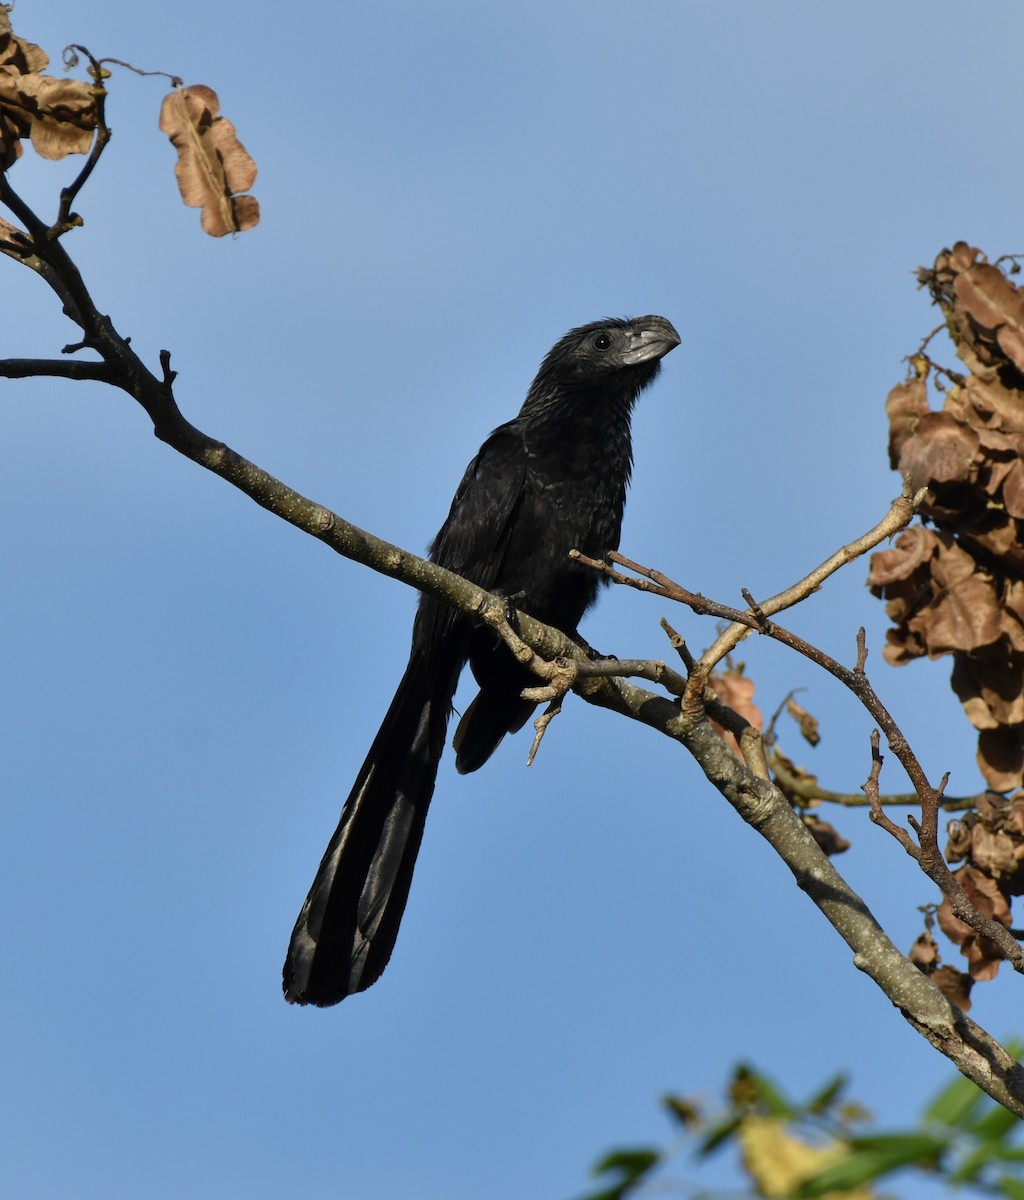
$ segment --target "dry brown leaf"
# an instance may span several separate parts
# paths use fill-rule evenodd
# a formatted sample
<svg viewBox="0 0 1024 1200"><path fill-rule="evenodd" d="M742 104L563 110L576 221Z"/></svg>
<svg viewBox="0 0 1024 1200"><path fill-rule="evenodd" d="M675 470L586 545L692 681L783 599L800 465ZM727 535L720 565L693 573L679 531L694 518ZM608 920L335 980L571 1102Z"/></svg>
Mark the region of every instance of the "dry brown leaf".
<svg viewBox="0 0 1024 1200"><path fill-rule="evenodd" d="M753 703L752 699L756 686L754 681L737 670L732 668L724 672L712 674L709 680L709 686L722 701L759 731L763 731L763 717L758 707ZM734 736L716 723L712 722L733 753L740 761L744 761L744 757Z"/></svg>
<svg viewBox="0 0 1024 1200"><path fill-rule="evenodd" d="M926 371L894 387L886 400L886 411L890 421L890 465L895 469L899 469L899 457L901 448L908 438L914 434L919 420L929 412L926 381L927 375Z"/></svg>
<svg viewBox="0 0 1024 1200"><path fill-rule="evenodd" d="M971 651L993 643L1000 635L999 608L993 578L979 568L972 556L950 539L941 539L938 551L930 564L934 590L933 600L908 622L925 644L931 657L937 657L954 650Z"/></svg>
<svg viewBox="0 0 1024 1200"><path fill-rule="evenodd" d="M927 973L933 971L941 961L937 942L930 931L926 930L916 939L908 955L909 961Z"/></svg>
<svg viewBox="0 0 1024 1200"><path fill-rule="evenodd" d="M976 657L958 653L954 658L954 665L951 677L951 686L964 708L966 716L975 729L981 730L998 728L1000 723L993 713L982 693L985 681L984 674L975 670Z"/></svg>
<svg viewBox="0 0 1024 1200"><path fill-rule="evenodd" d="M990 792L980 798L976 810L951 823L948 828L949 840L946 850L947 861L953 862L967 860L970 866L993 880L999 891L1007 898L1024 893L1024 794L1018 792L1009 798Z"/></svg>
<svg viewBox="0 0 1024 1200"><path fill-rule="evenodd" d="M955 271L966 271L976 262L980 255L980 251L976 248L969 246L965 241L957 241L949 254L950 264Z"/></svg>
<svg viewBox="0 0 1024 1200"><path fill-rule="evenodd" d="M21 139L28 137L37 153L48 159L60 159L69 153L89 153L97 122L96 91L92 83L40 74L50 60L41 48L16 36L10 28L10 6L0 6L0 170L9 168L22 153Z"/></svg>
<svg viewBox="0 0 1024 1200"><path fill-rule="evenodd" d="M801 814L802 821L823 853L829 856L841 853L849 849L852 843L841 835L832 824L820 818L816 814L805 812Z"/></svg>
<svg viewBox="0 0 1024 1200"><path fill-rule="evenodd" d="M1014 570L1024 568L1024 545L1021 522L1006 516L1001 511L995 510L989 513L988 519L983 523L978 522L964 540L968 540L979 549L989 555L1005 560L1007 567Z"/></svg>
<svg viewBox="0 0 1024 1200"><path fill-rule="evenodd" d="M1015 841L1007 832L989 830L983 823L977 823L972 830L971 858L978 868L997 880L1004 876L1011 876L1016 873L1019 865L1014 853Z"/></svg>
<svg viewBox="0 0 1024 1200"><path fill-rule="evenodd" d="M1024 843L1024 794L1018 792L1007 799L1006 827Z"/></svg>
<svg viewBox="0 0 1024 1200"><path fill-rule="evenodd" d="M873 553L870 559L870 570L867 582L877 595L883 595L881 590L899 581L905 581L928 564L938 547L938 539L933 532L920 525L915 525L902 532L891 549Z"/></svg>
<svg viewBox="0 0 1024 1200"><path fill-rule="evenodd" d="M254 197L243 194L254 182L257 171L256 165L238 139L233 124L219 114L219 98L213 90L202 85L174 89L163 101L158 127L169 136L178 153L175 172L185 205L202 208L202 229L213 237L251 229L259 222L259 206Z"/></svg>
<svg viewBox="0 0 1024 1200"><path fill-rule="evenodd" d="M751 700L757 687L752 679L736 670L730 669L723 672L716 672L709 678L709 686L721 700L759 730L763 730L763 717L759 709Z"/></svg>
<svg viewBox="0 0 1024 1200"><path fill-rule="evenodd" d="M21 38L14 34L10 22L10 15L13 5L0 5L0 67L10 67L20 74L42 71L49 64L49 57L40 47Z"/></svg>
<svg viewBox="0 0 1024 1200"><path fill-rule="evenodd" d="M1024 620L1024 580L1006 580L1004 585L1002 601L1005 610L1020 620Z"/></svg>
<svg viewBox="0 0 1024 1200"><path fill-rule="evenodd" d="M1018 457L1012 463L1002 482L1002 498L1005 509L1010 516L1016 519L1024 519L1024 467Z"/></svg>
<svg viewBox="0 0 1024 1200"><path fill-rule="evenodd" d="M949 823L947 829L948 840L945 855L946 859L951 863L959 862L966 858L970 852L972 840L971 835L971 824L966 820L954 820Z"/></svg>
<svg viewBox="0 0 1024 1200"><path fill-rule="evenodd" d="M97 122L96 98L93 86L87 82L42 75L13 75L3 68L0 72L0 110L22 137L28 134L34 149L43 158L57 160L71 153L84 154L89 152Z"/></svg>
<svg viewBox="0 0 1024 1200"><path fill-rule="evenodd" d="M979 869L971 866L967 866L957 871L957 876L968 900L979 912L1001 923L1008 928L1012 924L1008 898L1003 893L997 881Z"/></svg>
<svg viewBox="0 0 1024 1200"><path fill-rule="evenodd" d="M927 974L935 970L942 960L939 950L939 944L930 930L926 929L910 948L910 954L906 955L914 965Z"/></svg>
<svg viewBox="0 0 1024 1200"><path fill-rule="evenodd" d="M919 640L910 635L907 629L904 627L900 629L891 629L886 632L886 643L883 649L883 657L885 661L894 666L904 665L916 658L920 658L926 654L926 648Z"/></svg>
<svg viewBox="0 0 1024 1200"><path fill-rule="evenodd" d="M988 786L998 792L1006 792L1024 784L1024 726L1014 725L982 730L979 735L976 760Z"/></svg>
<svg viewBox="0 0 1024 1200"><path fill-rule="evenodd" d="M1002 637L990 646L984 648L973 654L958 654L954 656L954 667L951 678L952 687L963 705L972 724L978 729L992 729L1024 723L1024 655L1014 649L1008 638Z"/></svg>
<svg viewBox="0 0 1024 1200"><path fill-rule="evenodd" d="M968 480L971 476L977 455L979 439L977 433L945 412L930 412L917 419L915 432L903 441L898 460L898 468L903 475L909 476L912 490Z"/></svg>
<svg viewBox="0 0 1024 1200"><path fill-rule="evenodd" d="M1024 398L1019 391L1004 384L995 368L988 367L980 369L968 377L963 388L958 390L958 395L963 401L964 418L976 428L998 430L1017 435L1024 433ZM952 408L947 398L947 408Z"/></svg>
<svg viewBox="0 0 1024 1200"><path fill-rule="evenodd" d="M821 739L819 722L817 718L797 702L793 697L789 697L786 702L786 711L797 723L802 737L813 747L818 745Z"/></svg>
<svg viewBox="0 0 1024 1200"><path fill-rule="evenodd" d="M996 976L1004 957L992 941L977 934L971 927L954 915L948 899L944 898L937 911L937 920L944 934L960 947L961 952L967 960L971 977L976 980L990 980ZM969 865L955 872L968 900L982 915L993 918L1008 927L1010 923L1009 906L995 881Z"/></svg>
<svg viewBox="0 0 1024 1200"><path fill-rule="evenodd" d="M975 981L970 975L961 972L950 966L941 966L929 976L951 1003L955 1004L961 1011L966 1012L971 1009L970 993Z"/></svg>
<svg viewBox="0 0 1024 1200"><path fill-rule="evenodd" d="M977 262L956 275L953 289L962 311L974 325L975 349L983 359L995 364L1007 357L1023 373L1024 366L1024 299L998 268L989 264Z"/></svg>

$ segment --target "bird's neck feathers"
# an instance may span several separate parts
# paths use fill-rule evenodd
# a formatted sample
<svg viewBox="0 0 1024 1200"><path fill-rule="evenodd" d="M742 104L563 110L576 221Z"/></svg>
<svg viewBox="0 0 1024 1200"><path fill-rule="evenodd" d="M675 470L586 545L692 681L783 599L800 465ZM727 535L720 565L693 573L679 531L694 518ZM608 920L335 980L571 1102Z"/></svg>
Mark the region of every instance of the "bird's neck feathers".
<svg viewBox="0 0 1024 1200"><path fill-rule="evenodd" d="M532 384L519 416L528 451L532 456L556 449L564 454L568 447L593 447L596 459L602 460L628 481L632 466L631 421L632 410L640 394L657 376L660 363L643 364L643 368L624 369L600 380L547 377L543 370Z"/></svg>

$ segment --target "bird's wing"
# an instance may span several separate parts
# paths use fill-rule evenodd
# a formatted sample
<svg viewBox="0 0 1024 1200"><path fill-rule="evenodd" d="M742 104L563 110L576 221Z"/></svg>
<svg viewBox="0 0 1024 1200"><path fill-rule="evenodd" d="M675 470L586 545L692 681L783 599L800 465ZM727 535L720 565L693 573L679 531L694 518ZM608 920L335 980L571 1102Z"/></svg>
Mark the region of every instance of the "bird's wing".
<svg viewBox="0 0 1024 1200"><path fill-rule="evenodd" d="M502 566L510 532L523 501L526 476L526 455L519 421L511 421L493 431L469 465L457 490L448 516L431 547L432 560L489 590L500 584Z"/></svg>

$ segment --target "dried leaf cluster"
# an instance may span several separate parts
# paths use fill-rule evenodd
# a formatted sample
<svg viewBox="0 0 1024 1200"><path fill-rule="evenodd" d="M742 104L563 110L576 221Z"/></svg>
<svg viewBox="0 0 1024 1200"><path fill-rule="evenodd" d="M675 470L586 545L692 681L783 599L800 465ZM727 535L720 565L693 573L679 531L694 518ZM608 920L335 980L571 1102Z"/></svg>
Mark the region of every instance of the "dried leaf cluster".
<svg viewBox="0 0 1024 1200"><path fill-rule="evenodd" d="M0 5L0 171L9 168L22 153L22 139L28 137L36 152L46 159L59 159L71 153L88 154L97 124L97 90L91 83L46 75L41 72L49 65L49 57L39 46L13 34L10 22L11 5Z"/></svg>
<svg viewBox="0 0 1024 1200"><path fill-rule="evenodd" d="M918 937L910 951L908 957L922 972L930 976L932 980L946 996L964 1012L971 1008L970 994L974 981L971 975L960 971L948 965L941 965L941 958L938 945L929 927Z"/></svg>
<svg viewBox="0 0 1024 1200"><path fill-rule="evenodd" d="M942 372L950 379L941 411L930 410L927 384L934 367L922 354L914 360L914 377L893 389L888 399L891 465L928 492L920 512L927 524L907 529L893 548L874 555L868 582L875 594L884 597L894 628L889 631L885 657L897 665L919 656L953 655L952 684L978 734L978 763L989 786L1000 793L1024 784L1024 390L1024 297L999 268L985 262L977 250L960 243L940 255L933 269L921 271L921 279L943 311L959 357L969 373Z"/></svg>
<svg viewBox="0 0 1024 1200"><path fill-rule="evenodd" d="M99 81L109 76L103 63L120 61L90 58L91 83L43 74L50 61L46 51L13 33L10 21L11 5L0 5L0 172L6 172L22 153L22 140L27 137L35 150L44 158L59 159L69 154L93 154L73 192L79 188L102 151L109 133L103 114L105 90ZM246 193L256 179L256 165L238 139L234 125L221 115L218 94L202 84L184 88L174 76L174 90L163 100L159 128L167 134L179 155L175 170L181 196L187 205L202 208L202 229L213 237L249 229L259 223L259 202ZM69 66L78 64L77 47L68 47L64 53ZM4 221L2 229L7 238L18 232Z"/></svg>
<svg viewBox="0 0 1024 1200"><path fill-rule="evenodd" d="M1010 898L1024 893L1024 792L1005 799L1000 795L1024 784L1024 343L1024 296L999 267L988 263L976 249L959 242L918 275L944 314L946 327L967 373L939 369L922 352L914 358L912 377L892 390L887 400L891 464L927 493L920 510L924 523L907 529L892 548L873 555L868 583L895 625L887 634L886 659L899 665L921 656L953 658L952 685L978 735L978 764L993 794L982 801L978 810L952 825L946 858L964 864L955 875L977 910L1010 928ZM937 911L940 927L966 956L973 981L993 978L1003 957L992 944L954 916L946 899ZM929 377L947 379L942 410L932 411L929 402Z"/></svg>
<svg viewBox="0 0 1024 1200"><path fill-rule="evenodd" d="M950 824L946 856L951 863L965 863L955 874L968 898L978 910L1007 928L1011 927L1011 902L1013 897L1024 895L1024 794L1018 792L1010 798L992 794L982 797L977 810ZM948 900L944 899L937 914L940 927L949 939L958 944L967 960L970 974L974 980L988 980L995 977L1003 956L989 940L981 936L954 915Z"/></svg>

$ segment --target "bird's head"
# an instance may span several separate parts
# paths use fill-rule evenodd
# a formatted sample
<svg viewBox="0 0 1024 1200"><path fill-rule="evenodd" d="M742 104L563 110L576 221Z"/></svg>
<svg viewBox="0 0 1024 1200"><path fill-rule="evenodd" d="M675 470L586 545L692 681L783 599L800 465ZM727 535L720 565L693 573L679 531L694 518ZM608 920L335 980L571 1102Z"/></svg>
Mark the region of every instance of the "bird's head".
<svg viewBox="0 0 1024 1200"><path fill-rule="evenodd" d="M655 378L660 368L660 360L679 344L681 340L675 328L666 318L655 314L634 318L608 318L572 329L560 339L544 359L531 390L538 399L560 389L575 391L593 386L610 387L630 393L632 399Z"/></svg>

